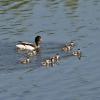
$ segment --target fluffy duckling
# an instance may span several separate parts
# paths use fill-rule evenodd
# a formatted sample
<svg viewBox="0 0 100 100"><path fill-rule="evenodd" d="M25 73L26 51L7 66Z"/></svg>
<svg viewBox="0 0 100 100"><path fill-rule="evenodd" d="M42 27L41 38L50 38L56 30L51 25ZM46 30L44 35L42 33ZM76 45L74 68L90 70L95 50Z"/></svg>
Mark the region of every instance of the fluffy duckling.
<svg viewBox="0 0 100 100"><path fill-rule="evenodd" d="M69 46L74 47L75 46L75 42L71 41L67 43L66 42L66 46Z"/></svg>
<svg viewBox="0 0 100 100"><path fill-rule="evenodd" d="M72 50L72 46L68 45L65 46L61 49L65 52L71 51Z"/></svg>
<svg viewBox="0 0 100 100"><path fill-rule="evenodd" d="M61 49L65 52L67 52L72 50L75 45L76 44L72 41L67 43L66 43L64 47Z"/></svg>
<svg viewBox="0 0 100 100"><path fill-rule="evenodd" d="M80 61L81 57L81 52L79 48L77 51L73 51L72 54L72 55L77 56Z"/></svg>
<svg viewBox="0 0 100 100"><path fill-rule="evenodd" d="M28 58L20 60L21 65L22 64L26 64L30 63L30 59Z"/></svg>
<svg viewBox="0 0 100 100"><path fill-rule="evenodd" d="M44 60L46 61L41 62L43 66L54 66L55 63L59 63L58 62L60 58L60 56L57 52L57 54L48 59Z"/></svg>
<svg viewBox="0 0 100 100"><path fill-rule="evenodd" d="M55 58L55 62L57 62L58 63L60 59L60 55L58 53L53 57Z"/></svg>
<svg viewBox="0 0 100 100"><path fill-rule="evenodd" d="M51 57L51 65L55 65L54 64L59 62L60 58L60 56L57 52L57 54Z"/></svg>
<svg viewBox="0 0 100 100"><path fill-rule="evenodd" d="M38 49L36 48L40 48L40 44L42 40L41 36L36 36L35 39L35 43L31 43L27 42L19 41L20 43L16 45L16 49L19 50L28 50L32 51Z"/></svg>
<svg viewBox="0 0 100 100"><path fill-rule="evenodd" d="M51 57L50 61L51 59L51 61L50 65L53 66L54 66L55 62L55 57L53 57L55 56Z"/></svg>
<svg viewBox="0 0 100 100"><path fill-rule="evenodd" d="M54 56L50 58L52 64L56 63L55 62L55 56Z"/></svg>
<svg viewBox="0 0 100 100"><path fill-rule="evenodd" d="M43 66L50 66L51 64L51 59L46 59L45 61L41 62Z"/></svg>
<svg viewBox="0 0 100 100"><path fill-rule="evenodd" d="M35 50L31 51L29 51L27 52L27 56L31 56L29 57L36 55L37 53L37 51Z"/></svg>
<svg viewBox="0 0 100 100"><path fill-rule="evenodd" d="M50 58L45 60L45 61L42 62L42 65L45 66L54 66L55 60L55 56L54 56Z"/></svg>

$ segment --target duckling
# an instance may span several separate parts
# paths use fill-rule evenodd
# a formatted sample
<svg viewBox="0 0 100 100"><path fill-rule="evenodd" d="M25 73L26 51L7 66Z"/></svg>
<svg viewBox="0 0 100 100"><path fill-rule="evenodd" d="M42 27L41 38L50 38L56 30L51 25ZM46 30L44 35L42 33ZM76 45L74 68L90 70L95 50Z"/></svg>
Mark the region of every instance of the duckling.
<svg viewBox="0 0 100 100"><path fill-rule="evenodd" d="M57 62L58 63L60 59L60 55L58 53L53 57L55 58L55 62Z"/></svg>
<svg viewBox="0 0 100 100"><path fill-rule="evenodd" d="M71 51L72 50L72 46L68 45L65 46L61 49L65 52Z"/></svg>
<svg viewBox="0 0 100 100"><path fill-rule="evenodd" d="M28 58L20 60L21 65L22 64L26 64L30 63L30 59Z"/></svg>
<svg viewBox="0 0 100 100"><path fill-rule="evenodd" d="M73 51L72 54L72 55L77 56L80 61L81 57L81 52L79 48L77 51Z"/></svg>
<svg viewBox="0 0 100 100"><path fill-rule="evenodd" d="M71 42L66 43L66 46L69 46L74 47L75 45L75 43L73 41L69 41Z"/></svg>
<svg viewBox="0 0 100 100"><path fill-rule="evenodd" d="M66 43L64 47L61 49L66 52L70 51L74 48L75 44L72 40L71 42Z"/></svg>
<svg viewBox="0 0 100 100"><path fill-rule="evenodd" d="M44 61L40 63L44 66L50 66L51 63L51 59L47 59Z"/></svg>
<svg viewBox="0 0 100 100"><path fill-rule="evenodd" d="M50 61L51 59L51 61L50 65L53 66L54 66L55 62L55 57L53 57L55 56L51 57Z"/></svg>
<svg viewBox="0 0 100 100"><path fill-rule="evenodd" d="M51 62L51 63L55 63L55 56L54 56L50 58Z"/></svg>
<svg viewBox="0 0 100 100"><path fill-rule="evenodd" d="M46 59L46 64L49 65L51 64L51 60L50 59Z"/></svg>
<svg viewBox="0 0 100 100"><path fill-rule="evenodd" d="M34 51L29 51L27 52L27 56L33 56L37 54L36 50L32 50Z"/></svg>
<svg viewBox="0 0 100 100"><path fill-rule="evenodd" d="M40 48L40 44L42 41L42 40L41 36L36 36L35 39L35 43L31 43L27 42L19 41L20 43L16 45L16 49L19 50L31 50L32 51L38 49L36 48Z"/></svg>

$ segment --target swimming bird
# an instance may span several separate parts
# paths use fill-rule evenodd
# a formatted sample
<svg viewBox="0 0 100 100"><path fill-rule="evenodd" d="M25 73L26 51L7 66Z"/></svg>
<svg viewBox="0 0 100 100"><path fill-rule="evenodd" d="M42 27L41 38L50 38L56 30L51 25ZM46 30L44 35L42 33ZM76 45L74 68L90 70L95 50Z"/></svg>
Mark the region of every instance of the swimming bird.
<svg viewBox="0 0 100 100"><path fill-rule="evenodd" d="M66 45L61 49L65 52L67 52L72 50L72 46L68 45Z"/></svg>
<svg viewBox="0 0 100 100"><path fill-rule="evenodd" d="M54 66L55 63L59 63L58 62L60 58L60 56L57 52L57 54L53 56L48 59L44 59L46 60L42 62L42 65L47 66Z"/></svg>
<svg viewBox="0 0 100 100"><path fill-rule="evenodd" d="M57 53L54 57L55 63L58 63L60 59L60 55Z"/></svg>
<svg viewBox="0 0 100 100"><path fill-rule="evenodd" d="M42 41L42 40L41 36L36 36L35 39L35 43L26 42L20 41L19 40L20 43L16 45L17 50L28 50L32 51L37 49L40 48L40 44Z"/></svg>
<svg viewBox="0 0 100 100"><path fill-rule="evenodd" d="M41 62L43 66L54 66L55 62L57 58L57 56L53 56L49 58L44 60L45 61ZM56 59L55 60L55 58L56 58Z"/></svg>
<svg viewBox="0 0 100 100"><path fill-rule="evenodd" d="M23 58L25 59L21 59L20 62L22 64L26 64L30 63L30 59L28 58Z"/></svg>
<svg viewBox="0 0 100 100"><path fill-rule="evenodd" d="M66 46L69 46L74 47L75 46L75 42L71 41L67 43L66 42Z"/></svg>
<svg viewBox="0 0 100 100"><path fill-rule="evenodd" d="M31 51L29 51L25 54L29 57L37 55L37 51L35 50Z"/></svg>
<svg viewBox="0 0 100 100"><path fill-rule="evenodd" d="M69 42L68 41L62 49L64 52L67 52L72 50L75 45L76 44L72 41Z"/></svg>
<svg viewBox="0 0 100 100"><path fill-rule="evenodd" d="M81 52L79 48L77 51L73 51L72 54L72 55L77 56L80 61L81 57Z"/></svg>
<svg viewBox="0 0 100 100"><path fill-rule="evenodd" d="M51 59L44 59L46 60L40 63L44 66L50 66L51 64Z"/></svg>

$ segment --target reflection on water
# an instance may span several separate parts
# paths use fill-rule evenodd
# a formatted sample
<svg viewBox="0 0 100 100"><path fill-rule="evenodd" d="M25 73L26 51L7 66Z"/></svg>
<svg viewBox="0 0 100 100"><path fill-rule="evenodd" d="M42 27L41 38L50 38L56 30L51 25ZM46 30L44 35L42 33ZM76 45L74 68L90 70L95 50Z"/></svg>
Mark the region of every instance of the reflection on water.
<svg viewBox="0 0 100 100"><path fill-rule="evenodd" d="M2 14L6 13L10 10L14 10L18 9L22 6L28 3L30 0L29 1L27 0L28 1L24 0L19 1L21 0L6 0L4 1L0 1L1 8L0 11Z"/></svg>
<svg viewBox="0 0 100 100"><path fill-rule="evenodd" d="M0 24L0 29L2 30L0 34L3 35L3 38L7 38L7 37L11 38L10 37L9 35L13 35L20 34L26 31L27 31L27 27L24 25L25 21L29 17L31 12L30 11L31 8L29 8L25 5L31 2L30 1L30 0L29 1L23 0L19 1L21 0L17 1L19 0L9 0L5 1L1 1L0 3L1 5L1 9L0 11L4 14L1 14L2 19L0 19L1 25ZM28 10L25 10L26 9Z"/></svg>
<svg viewBox="0 0 100 100"><path fill-rule="evenodd" d="M59 0L47 0L43 2L38 0L19 0L6 0L4 1L0 1L0 6L1 4L0 11L0 17L1 15L0 22L1 22L0 27L1 32L0 33L1 34L3 39L9 38L10 39L12 35L13 35L13 38L16 39L16 36L14 36L15 35L19 36L24 34L26 35L31 33L35 33L39 31L44 31L46 33L55 33L57 28L59 28L59 24L63 29L61 31L66 30L64 31L68 30L66 28L67 22L65 14L63 13L64 9L68 10L67 14L70 15L70 13L76 12L75 11L75 10L78 6L78 0L69 0L64 2ZM64 6L65 8L63 8L63 6L60 5L62 4L66 5ZM70 9L66 9L66 8L67 7L71 8ZM77 15L73 15L74 17ZM47 9L44 8L46 7ZM56 21L59 20L58 22ZM60 30L58 30L59 31L60 33ZM40 10L41 8L41 12ZM71 11L69 10L71 9ZM47 26L49 27L46 27ZM51 31L48 31L49 30Z"/></svg>
<svg viewBox="0 0 100 100"><path fill-rule="evenodd" d="M72 12L73 14L76 9L77 9L79 0L66 0L65 2L65 6L68 7L69 7L69 8Z"/></svg>

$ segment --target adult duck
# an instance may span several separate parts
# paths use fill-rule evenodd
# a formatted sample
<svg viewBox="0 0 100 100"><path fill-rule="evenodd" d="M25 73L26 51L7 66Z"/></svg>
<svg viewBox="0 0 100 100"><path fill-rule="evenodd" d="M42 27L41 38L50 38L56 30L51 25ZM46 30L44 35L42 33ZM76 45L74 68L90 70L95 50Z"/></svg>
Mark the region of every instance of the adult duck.
<svg viewBox="0 0 100 100"><path fill-rule="evenodd" d="M40 44L42 40L41 36L36 36L35 39L35 43L26 42L20 41L19 42L16 46L17 50L28 50L32 51L38 49L40 46Z"/></svg>

